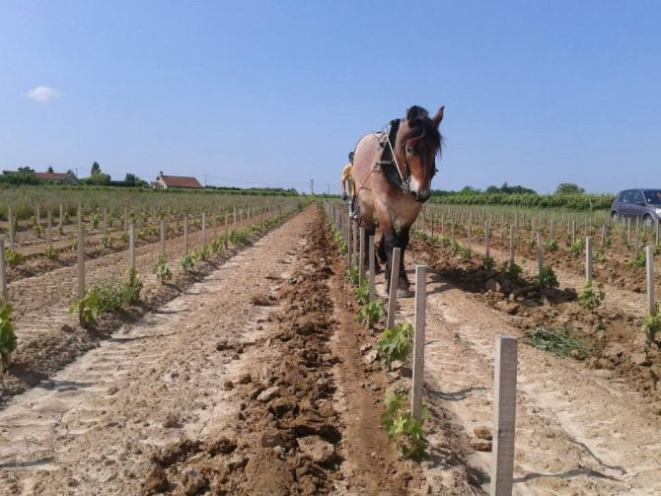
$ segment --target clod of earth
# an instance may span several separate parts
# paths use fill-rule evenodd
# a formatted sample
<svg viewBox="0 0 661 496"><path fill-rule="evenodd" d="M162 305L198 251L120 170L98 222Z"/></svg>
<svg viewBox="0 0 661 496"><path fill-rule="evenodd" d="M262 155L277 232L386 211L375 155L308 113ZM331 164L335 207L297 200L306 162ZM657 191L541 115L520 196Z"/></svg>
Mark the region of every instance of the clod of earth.
<svg viewBox="0 0 661 496"><path fill-rule="evenodd" d="M327 463L333 460L335 456L335 448L332 444L325 441L320 436L306 436L308 437L299 438L298 443L299 449L302 454L311 458L314 462L322 464Z"/></svg>

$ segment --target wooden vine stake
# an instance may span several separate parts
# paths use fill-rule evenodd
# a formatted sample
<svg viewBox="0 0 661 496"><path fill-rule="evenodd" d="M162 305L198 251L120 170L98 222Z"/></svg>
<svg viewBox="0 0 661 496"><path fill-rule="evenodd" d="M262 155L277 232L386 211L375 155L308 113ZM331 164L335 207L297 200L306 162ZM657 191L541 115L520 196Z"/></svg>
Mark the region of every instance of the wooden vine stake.
<svg viewBox="0 0 661 496"><path fill-rule="evenodd" d="M10 248L13 252L15 249L15 239L14 218L12 214L11 206L9 206L8 209L9 236L9 242Z"/></svg>
<svg viewBox="0 0 661 496"><path fill-rule="evenodd" d="M132 222L129 227L129 269L134 270L136 266L135 263L136 256L135 251L135 226Z"/></svg>
<svg viewBox="0 0 661 496"><path fill-rule="evenodd" d="M426 266L417 264L416 269L415 298L415 320L413 362L412 388L411 407L412 416L419 422L422 418L422 398L424 379L424 354L426 311Z"/></svg>
<svg viewBox="0 0 661 496"><path fill-rule="evenodd" d="M189 225L189 220L187 214L184 220L184 256L188 255L189 251L189 241L188 237Z"/></svg>
<svg viewBox="0 0 661 496"><path fill-rule="evenodd" d="M4 240L0 238L0 292L2 299L2 303L8 301L7 279L6 274L5 249Z"/></svg>
<svg viewBox="0 0 661 496"><path fill-rule="evenodd" d="M541 234L540 232L536 232L536 242L537 254L538 270L538 274L542 275L541 274L544 267L543 253L542 248Z"/></svg>
<svg viewBox="0 0 661 496"><path fill-rule="evenodd" d="M202 242L202 249L204 250L206 247L206 212L202 212L202 222L201 226Z"/></svg>
<svg viewBox="0 0 661 496"><path fill-rule="evenodd" d="M496 346L494 390L494 420L492 458L490 496L510 496L512 492L515 439L517 362L517 342L515 338L506 336L497 336L496 341Z"/></svg>
<svg viewBox="0 0 661 496"><path fill-rule="evenodd" d="M359 236L359 286L362 287L364 281L365 275L365 265L364 261L365 257L365 231L364 227L360 227Z"/></svg>
<svg viewBox="0 0 661 496"><path fill-rule="evenodd" d="M589 236L586 239L586 283L590 283L592 281L593 273L592 261L593 243L593 238Z"/></svg>
<svg viewBox="0 0 661 496"><path fill-rule="evenodd" d="M488 259L490 258L490 227L489 223L485 223L485 258Z"/></svg>
<svg viewBox="0 0 661 496"><path fill-rule="evenodd" d="M161 219L160 224L160 255L163 257L167 256L166 255L166 242L165 221Z"/></svg>
<svg viewBox="0 0 661 496"><path fill-rule="evenodd" d="M515 261L515 251L514 236L515 226L510 225L509 242L509 263L511 268L514 265Z"/></svg>
<svg viewBox="0 0 661 496"><path fill-rule="evenodd" d="M228 248L229 244L229 231L228 218L228 214L226 211L224 217L224 229L225 241L224 239L225 248Z"/></svg>
<svg viewBox="0 0 661 496"><path fill-rule="evenodd" d="M348 270L351 270L352 266L352 224L350 220L346 224L346 236L347 256Z"/></svg>
<svg viewBox="0 0 661 496"><path fill-rule="evenodd" d="M53 230L52 211L48 209L47 216L47 245L49 249L52 249L53 234Z"/></svg>
<svg viewBox="0 0 661 496"><path fill-rule="evenodd" d="M369 235L368 246L369 268L370 285L369 288L369 301L374 301L375 297L375 238L372 234L370 237Z"/></svg>
<svg viewBox="0 0 661 496"><path fill-rule="evenodd" d="M85 270L84 247L84 233L82 223L79 226L77 241L77 249L78 271L78 299L81 300L85 297Z"/></svg>
<svg viewBox="0 0 661 496"><path fill-rule="evenodd" d="M650 244L646 248L646 257L647 279L648 308L649 315L655 315L655 299L654 276L654 267L653 248Z"/></svg>
<svg viewBox="0 0 661 496"><path fill-rule="evenodd" d="M392 252L390 282L387 320L386 329L390 329L394 327L396 308L399 273L400 260L401 258L401 248L395 247Z"/></svg>

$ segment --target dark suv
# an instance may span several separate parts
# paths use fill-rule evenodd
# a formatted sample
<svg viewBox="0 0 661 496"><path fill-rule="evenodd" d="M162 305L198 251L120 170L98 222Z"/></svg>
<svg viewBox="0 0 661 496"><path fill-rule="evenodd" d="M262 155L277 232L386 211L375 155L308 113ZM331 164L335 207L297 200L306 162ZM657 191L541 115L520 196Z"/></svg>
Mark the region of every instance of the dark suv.
<svg viewBox="0 0 661 496"><path fill-rule="evenodd" d="M653 189L630 189L618 193L611 207L611 212L612 218L616 220L631 217L640 217L647 221L655 221L661 218L661 190Z"/></svg>

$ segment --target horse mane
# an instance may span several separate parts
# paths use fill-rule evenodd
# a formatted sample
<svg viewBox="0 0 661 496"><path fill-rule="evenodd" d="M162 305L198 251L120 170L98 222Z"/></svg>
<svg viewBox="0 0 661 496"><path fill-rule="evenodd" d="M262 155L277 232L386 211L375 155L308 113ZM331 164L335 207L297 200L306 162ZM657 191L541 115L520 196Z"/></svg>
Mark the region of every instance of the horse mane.
<svg viewBox="0 0 661 496"><path fill-rule="evenodd" d="M440 155L443 138L439 130L434 124L428 114L427 110L418 106L413 106L407 112L407 118L409 129L402 138L401 143L402 151L409 140L416 140L421 148L427 151L433 150Z"/></svg>

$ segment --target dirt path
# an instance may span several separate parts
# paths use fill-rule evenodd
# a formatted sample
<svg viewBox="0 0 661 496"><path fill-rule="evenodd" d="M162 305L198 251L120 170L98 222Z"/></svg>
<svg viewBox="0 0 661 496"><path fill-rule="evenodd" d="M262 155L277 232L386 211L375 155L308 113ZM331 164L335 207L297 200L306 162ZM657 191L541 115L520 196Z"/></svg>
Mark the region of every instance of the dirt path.
<svg viewBox="0 0 661 496"><path fill-rule="evenodd" d="M555 358L520 343L515 472L515 494L526 495L579 494L602 495L646 495L661 494L660 464L661 422L642 405L640 396L625 384L613 379L610 371L605 370L587 374L583 364ZM493 356L496 336L501 334L518 336L519 332L508 317L492 309L474 297L455 287L431 270L427 280L428 286L425 401L437 401L453 415L456 425L462 429L465 437L474 439L474 428L492 426ZM481 474L487 488L491 453L476 451L470 458L471 465ZM413 298L400 300L399 318L413 321ZM380 293L385 296L382 277L380 277Z"/></svg>
<svg viewBox="0 0 661 496"><path fill-rule="evenodd" d="M254 246L244 251L178 298L133 325L127 325L110 340L85 355L52 378L15 399L1 414L0 464L3 468L0 494L138 494L151 464L148 457L155 448L190 437L196 438L230 415L236 416L238 404L230 405L225 401L230 392L223 388L224 379L235 370L240 360L237 350L219 351L215 347L220 339L250 341L260 334L256 320L265 317L266 310L254 306L249 299L269 285L267 276L278 275L287 267L287 251L307 220L305 214L265 237Z"/></svg>

